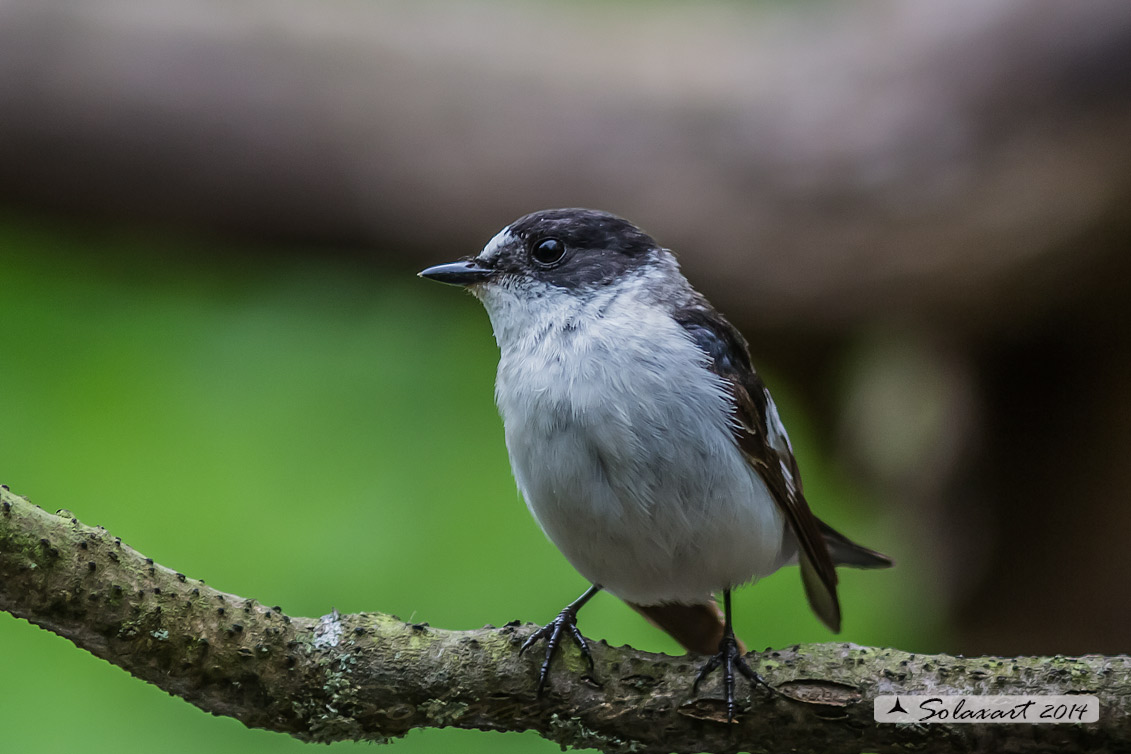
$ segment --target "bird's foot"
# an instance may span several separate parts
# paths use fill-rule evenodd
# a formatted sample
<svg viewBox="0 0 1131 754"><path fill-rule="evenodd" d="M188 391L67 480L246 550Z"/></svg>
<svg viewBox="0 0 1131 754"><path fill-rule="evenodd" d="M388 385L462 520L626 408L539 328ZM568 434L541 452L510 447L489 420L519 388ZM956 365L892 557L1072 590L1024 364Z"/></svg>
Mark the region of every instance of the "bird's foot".
<svg viewBox="0 0 1131 754"><path fill-rule="evenodd" d="M736 709L735 696L735 670L750 681L760 684L773 694L779 693L760 675L749 666L742 654L733 632L725 633L720 643L718 653L711 657L701 668L693 684L693 692L697 694L700 683L716 668L722 667L727 716L727 723L734 722Z"/></svg>
<svg viewBox="0 0 1131 754"><path fill-rule="evenodd" d="M553 656L561 641L563 634L567 632L579 646L581 653L588 663L590 672L594 671L594 663L587 641L576 626L577 608L574 603L564 609L553 621L531 634L520 648L520 655L542 638L546 640L545 656L540 669L536 694L541 695L546 684Z"/></svg>

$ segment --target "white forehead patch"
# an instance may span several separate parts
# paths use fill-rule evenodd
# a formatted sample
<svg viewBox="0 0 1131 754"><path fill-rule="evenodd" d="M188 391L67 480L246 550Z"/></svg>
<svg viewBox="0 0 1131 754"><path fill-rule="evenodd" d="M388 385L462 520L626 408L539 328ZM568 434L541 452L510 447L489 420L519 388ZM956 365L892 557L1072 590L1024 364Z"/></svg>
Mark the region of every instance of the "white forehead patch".
<svg viewBox="0 0 1131 754"><path fill-rule="evenodd" d="M487 244L477 257L484 261L489 261L498 256L500 249L514 239L510 232L510 227L509 225L496 234Z"/></svg>

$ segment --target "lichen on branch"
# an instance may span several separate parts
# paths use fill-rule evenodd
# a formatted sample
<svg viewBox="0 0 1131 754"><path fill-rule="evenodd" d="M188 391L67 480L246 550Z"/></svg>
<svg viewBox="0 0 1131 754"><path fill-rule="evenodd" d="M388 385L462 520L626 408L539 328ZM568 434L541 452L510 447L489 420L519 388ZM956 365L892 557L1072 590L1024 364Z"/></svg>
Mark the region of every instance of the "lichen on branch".
<svg viewBox="0 0 1131 754"><path fill-rule="evenodd" d="M415 728L451 726L502 731L533 730L565 746L590 747L610 752L865 751L951 751L961 748L1017 751L1131 749L1131 657L966 658L842 644L801 645L748 657L779 694L753 689L738 722L728 726L716 678L695 696L690 687L699 661L592 643L595 669L591 675L575 649L566 650L543 697L535 696L537 657L518 655L518 647L533 627L519 624L453 632L379 613L329 614L317 619L289 617L282 609L219 591L144 556L101 527L85 526L66 510L51 514L0 488L0 608L69 639L78 646L207 711L309 741L384 740ZM871 717L874 695L925 692L936 693L1052 694L1089 693L1101 698L1100 722L1087 725L877 725Z"/></svg>

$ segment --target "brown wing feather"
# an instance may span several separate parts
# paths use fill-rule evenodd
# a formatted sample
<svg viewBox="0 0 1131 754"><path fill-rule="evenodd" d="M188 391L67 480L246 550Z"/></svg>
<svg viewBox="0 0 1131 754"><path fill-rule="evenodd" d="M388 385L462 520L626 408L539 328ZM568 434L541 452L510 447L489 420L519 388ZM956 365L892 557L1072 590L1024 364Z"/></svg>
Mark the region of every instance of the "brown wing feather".
<svg viewBox="0 0 1131 754"><path fill-rule="evenodd" d="M734 404L734 437L744 454L763 479L786 519L799 545L799 561L803 583L810 603L817 615L832 631L840 631L840 611L836 588L838 580L832 559L818 521L804 498L799 470L790 448L774 447L771 434L772 399L750 362L747 344L741 334L704 301L700 300L677 316L677 320L709 358L709 368L725 382Z"/></svg>

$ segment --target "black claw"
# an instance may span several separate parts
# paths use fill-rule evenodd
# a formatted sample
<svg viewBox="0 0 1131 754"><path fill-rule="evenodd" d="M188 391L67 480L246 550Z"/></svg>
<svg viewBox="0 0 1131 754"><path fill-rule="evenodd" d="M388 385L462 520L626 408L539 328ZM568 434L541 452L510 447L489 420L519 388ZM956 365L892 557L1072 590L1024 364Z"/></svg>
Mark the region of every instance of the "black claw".
<svg viewBox="0 0 1131 754"><path fill-rule="evenodd" d="M731 723L735 720L736 704L734 696L735 684L735 670L749 681L758 683L774 695L780 693L755 671L749 665L741 653L730 622L730 590L724 593L726 616L724 633L719 645L719 652L708 659L699 672L693 684L693 693L697 693L701 681L717 667L722 666L724 689L727 711L727 722Z"/></svg>
<svg viewBox="0 0 1131 754"><path fill-rule="evenodd" d="M751 682L756 682L774 694L779 693L755 671L749 665L740 652L736 641L733 635L725 635L720 643L719 652L708 660L700 670L693 685L693 692L698 693L700 682L716 668L722 666L724 691L727 710L727 723L734 722L737 707L735 696L735 670Z"/></svg>
<svg viewBox="0 0 1131 754"><path fill-rule="evenodd" d="M716 654L709 659L702 667L697 675L693 685L693 692L697 694L700 684L707 675L716 668L717 668L722 660L722 654Z"/></svg>
<svg viewBox="0 0 1131 754"><path fill-rule="evenodd" d="M594 661L589 649L588 644L576 626L576 612L567 607L550 623L531 634L520 648L520 654L524 653L528 648L541 639L546 639L546 646L544 658L540 668L536 694L541 695L546 685L554 654L560 644L564 632L568 628L569 633L577 644L590 669L594 669Z"/></svg>
<svg viewBox="0 0 1131 754"><path fill-rule="evenodd" d="M521 646L519 651L520 655L540 639L546 639L546 648L544 658L540 668L536 693L540 696L545 688L555 651L560 644L564 631L568 629L569 634L577 644L591 671L594 671L594 661L587 641L576 626L577 612L601 587L594 586L578 599L565 608L553 621L532 633Z"/></svg>
<svg viewBox="0 0 1131 754"><path fill-rule="evenodd" d="M779 691L768 683L765 679L748 665L744 656L738 655L735 659L735 666L744 677L753 682L756 682L774 695L780 695Z"/></svg>
<svg viewBox="0 0 1131 754"><path fill-rule="evenodd" d="M587 662L590 671L595 670L594 661L588 643L577 627L575 623L570 623L569 626L572 635L575 641L578 645L581 653Z"/></svg>

